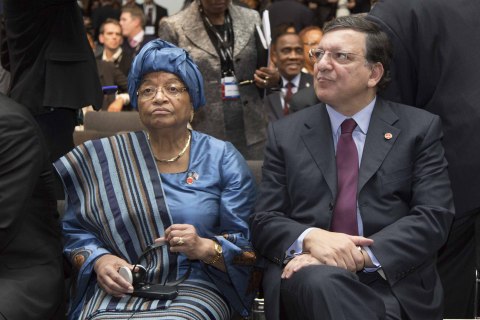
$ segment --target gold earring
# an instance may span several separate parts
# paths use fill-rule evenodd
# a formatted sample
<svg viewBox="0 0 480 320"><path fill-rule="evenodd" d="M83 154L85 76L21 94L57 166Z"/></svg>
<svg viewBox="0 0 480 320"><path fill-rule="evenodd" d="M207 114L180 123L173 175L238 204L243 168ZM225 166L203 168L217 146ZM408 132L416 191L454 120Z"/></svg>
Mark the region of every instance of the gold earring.
<svg viewBox="0 0 480 320"><path fill-rule="evenodd" d="M193 121L194 117L194 112L192 111L190 119L189 123L190 122L191 123Z"/></svg>

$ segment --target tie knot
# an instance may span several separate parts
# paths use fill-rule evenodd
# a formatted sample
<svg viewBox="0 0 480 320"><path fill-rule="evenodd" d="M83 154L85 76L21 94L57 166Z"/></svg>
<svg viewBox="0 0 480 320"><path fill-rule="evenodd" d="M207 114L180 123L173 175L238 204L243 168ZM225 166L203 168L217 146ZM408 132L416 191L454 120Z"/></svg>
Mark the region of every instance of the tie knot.
<svg viewBox="0 0 480 320"><path fill-rule="evenodd" d="M288 89L292 89L294 86L295 85L291 82L287 82L286 87Z"/></svg>
<svg viewBox="0 0 480 320"><path fill-rule="evenodd" d="M344 121L341 125L341 134L349 133L351 134L354 130L357 125L357 123L351 118L345 120Z"/></svg>

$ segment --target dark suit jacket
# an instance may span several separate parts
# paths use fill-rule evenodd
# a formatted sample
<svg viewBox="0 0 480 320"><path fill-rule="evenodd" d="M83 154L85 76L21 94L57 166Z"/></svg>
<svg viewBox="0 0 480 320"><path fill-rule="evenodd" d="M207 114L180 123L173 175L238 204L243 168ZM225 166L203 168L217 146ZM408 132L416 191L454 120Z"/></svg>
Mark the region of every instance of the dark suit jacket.
<svg viewBox="0 0 480 320"><path fill-rule="evenodd" d="M81 13L76 0L4 0L5 23L12 81L10 96L15 100L25 106L35 115L48 111L45 107L78 109L90 105L98 109L102 104L103 96L98 78L94 56L87 40Z"/></svg>
<svg viewBox="0 0 480 320"><path fill-rule="evenodd" d="M283 104L282 91L278 90L273 92L265 97L264 102L264 106L265 112L268 116L269 121L274 121L284 117L283 108ZM303 73L302 71L301 75L298 90L309 87L313 87L313 77L309 74Z"/></svg>
<svg viewBox="0 0 480 320"><path fill-rule="evenodd" d="M47 156L46 149L40 130L27 109L0 93L0 289L0 318L13 319L53 319L56 311L63 317L64 288L62 265L62 249L56 211L56 201L54 197L52 167Z"/></svg>
<svg viewBox="0 0 480 320"><path fill-rule="evenodd" d="M480 198L477 193L480 188L480 171L478 167L480 160L480 136L477 131L480 120L480 61L479 57L480 49L480 1L462 0L453 1L447 0L415 0L393 1L379 1L367 17L379 24L388 34L394 45L394 56L392 72L393 82L383 95L389 99L424 109L441 116L445 137L443 142L445 147L457 214L457 218L466 212L480 207Z"/></svg>
<svg viewBox="0 0 480 320"><path fill-rule="evenodd" d="M271 4L267 9L269 12L270 26L272 31L278 26L284 24L293 24L295 28L296 32L300 32L304 28L308 26L317 25L317 20L313 11L309 9L306 5L302 4L295 0L285 0L281 1L276 1Z"/></svg>
<svg viewBox="0 0 480 320"><path fill-rule="evenodd" d="M370 248L381 264L393 292L408 315L410 319L441 319L442 290L434 262L437 251L446 240L453 215L452 198L444 153L441 141L441 126L439 118L422 110L386 101L378 98L370 122L359 170L358 201L364 229L364 235L376 241ZM252 238L254 246L268 261L263 284L268 319L278 319L280 277L286 249L310 226L329 230L337 192L335 154L329 117L324 104L318 104L270 124L259 195L252 223ZM385 133L391 133L393 137L389 140L384 137Z"/></svg>
<svg viewBox="0 0 480 320"><path fill-rule="evenodd" d="M292 96L291 100L290 101L290 111L292 112L296 112L301 110L307 107L320 103L320 102L315 92L314 86L312 84L312 86L304 88L300 90Z"/></svg>
<svg viewBox="0 0 480 320"><path fill-rule="evenodd" d="M154 5L156 9L156 15L155 20L153 23L154 28L155 26L155 31L154 36L156 37L158 34L159 23L162 18L168 16L168 12L166 8L163 7L156 4L154 4ZM144 5L145 4L141 5L141 8L144 12Z"/></svg>
<svg viewBox="0 0 480 320"><path fill-rule="evenodd" d="M101 85L104 86L109 86L116 85L118 88L118 93L124 93L128 91L127 82L127 77L113 64L114 63L96 59L97 67ZM115 98L115 94L107 94L109 95L104 95L104 99L102 107L102 110L107 110L109 105L113 102Z"/></svg>
<svg viewBox="0 0 480 320"><path fill-rule="evenodd" d="M130 52L121 51L123 52L122 53L119 57L118 59L113 62L116 67L127 77L130 69L131 65L133 59ZM103 54L103 47L96 55L96 59L98 60L102 60ZM98 63L97 66L98 68Z"/></svg>
<svg viewBox="0 0 480 320"><path fill-rule="evenodd" d="M153 35L147 35L145 34L143 39L141 43L140 43L135 47L131 47L127 38L124 38L123 45L122 43L122 48L126 54L127 54L134 59L136 55L146 43L157 38L157 36Z"/></svg>

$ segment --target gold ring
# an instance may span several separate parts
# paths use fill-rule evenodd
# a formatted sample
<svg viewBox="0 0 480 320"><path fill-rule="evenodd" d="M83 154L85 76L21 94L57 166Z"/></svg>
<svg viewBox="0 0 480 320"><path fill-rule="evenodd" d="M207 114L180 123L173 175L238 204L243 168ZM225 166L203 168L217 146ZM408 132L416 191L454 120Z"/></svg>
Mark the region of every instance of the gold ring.
<svg viewBox="0 0 480 320"><path fill-rule="evenodd" d="M265 76L264 80L265 78L265 80L269 80L269 76Z"/></svg>
<svg viewBox="0 0 480 320"><path fill-rule="evenodd" d="M185 243L183 238L181 237L179 237L179 239L176 244L176 245L180 245L179 246L184 244Z"/></svg>

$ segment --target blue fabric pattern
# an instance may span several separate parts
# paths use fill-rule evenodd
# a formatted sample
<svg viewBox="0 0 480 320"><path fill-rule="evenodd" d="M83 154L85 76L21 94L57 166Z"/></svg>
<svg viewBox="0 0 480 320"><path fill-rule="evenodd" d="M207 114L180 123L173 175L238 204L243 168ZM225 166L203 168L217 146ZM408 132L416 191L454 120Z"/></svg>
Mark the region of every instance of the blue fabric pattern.
<svg viewBox="0 0 480 320"><path fill-rule="evenodd" d="M223 272L200 261L192 261L192 273L187 281L191 285L208 283L221 293L230 306L243 316L247 316L255 294L250 285L254 260L247 258L254 253L249 241L248 218L252 212L256 193L254 179L244 159L232 144L192 130L192 137L189 168L186 172L173 174L159 174L145 132L135 132L87 142L60 159L54 164L65 184L67 208L63 222L63 231L65 239L65 253L78 272L69 313L69 319L77 319L84 305L90 301L89 306L95 305L81 316L89 317L101 306L104 311L158 311L170 308L181 296L172 301L151 301L147 303L140 298L130 296L120 299L105 294L96 284L96 275L92 272L95 260L102 255L112 253L132 263L136 262L142 251L157 238L163 236L165 229L173 223L187 223L195 226L200 237L216 238L222 246L227 272ZM185 273L188 266L185 256L170 254L166 246L152 254L148 276L152 283L175 279Z"/></svg>

